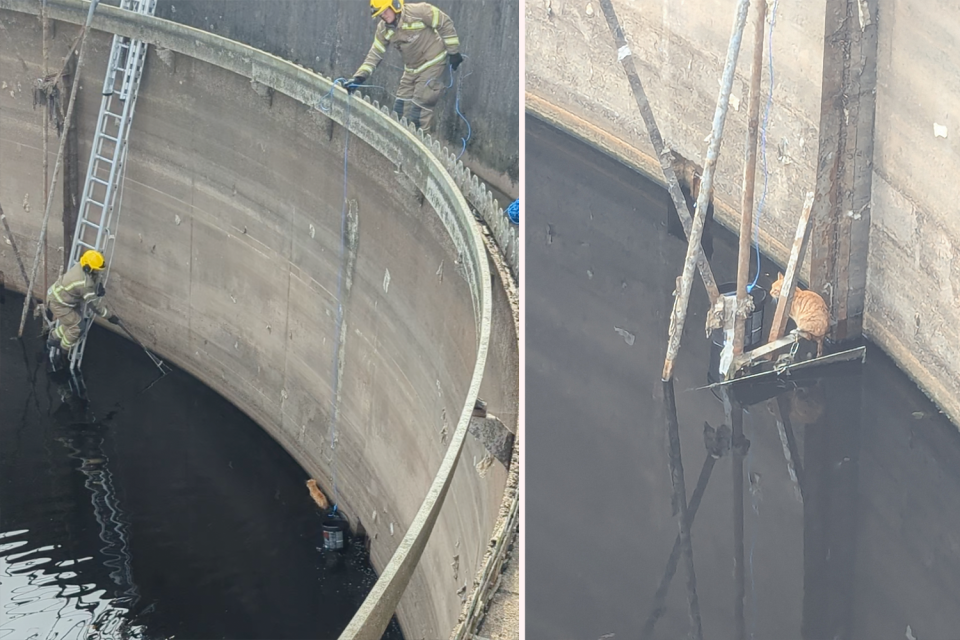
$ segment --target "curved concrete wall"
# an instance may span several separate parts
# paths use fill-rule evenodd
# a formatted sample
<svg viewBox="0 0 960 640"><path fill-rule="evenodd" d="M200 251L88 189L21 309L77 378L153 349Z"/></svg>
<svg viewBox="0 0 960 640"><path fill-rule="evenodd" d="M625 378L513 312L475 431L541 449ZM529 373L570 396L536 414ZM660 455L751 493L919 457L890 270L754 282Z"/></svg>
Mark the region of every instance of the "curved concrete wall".
<svg viewBox="0 0 960 640"><path fill-rule="evenodd" d="M157 16L209 31L272 53L333 78L350 75L359 67L371 44L375 27L366 0L325 0L318 2L290 0L158 0ZM460 107L472 126L472 135L463 159L484 179L514 197L519 193L519 3L499 0L434 0L435 4L451 16L461 37L463 53L469 57L461 69L464 78ZM438 135L459 152L468 128L455 113L455 87L448 90L440 104L442 113L438 121ZM371 96L392 106L402 67L398 55L392 49L371 79L371 84L380 85L385 89L370 89Z"/></svg>
<svg viewBox="0 0 960 640"><path fill-rule="evenodd" d="M466 427L477 392L510 429L516 430L517 354L513 314L503 288L491 293L489 269L478 230L454 179L421 140L370 104L351 100L346 255L340 257L345 97L339 90L330 104L330 118L314 108L330 83L306 70L240 44L158 19L136 18L102 6L93 26L152 42L131 134L122 210L108 297L120 316L150 346L212 387L261 424L332 494L336 482L341 508L371 536L373 566L383 570L413 523L442 461L449 464L453 441ZM461 588L472 586L501 506L507 473L501 464L476 466L487 454L481 442L468 435L436 525L397 612L407 637L444 637L454 628L462 609ZM33 110L31 87L41 71L41 31L35 2L1 0L0 19L0 202L29 269L42 215L40 112ZM85 166L111 37L96 30L89 36L77 107L81 161ZM55 27L50 60L59 61L77 34L86 6L69 0L50 4ZM11 248L0 248L0 262L8 287L20 278ZM55 278L61 223L51 216L49 281ZM338 271L344 268L342 341L337 345L336 308ZM334 457L331 445L331 408L339 406ZM334 371L334 353L341 349L340 371ZM51 133L51 167L58 141ZM458 166L456 179L470 178Z"/></svg>
<svg viewBox="0 0 960 640"><path fill-rule="evenodd" d="M872 181L864 331L895 359L956 423L960 423L960 276L957 266L960 236L949 186L960 167L960 152L953 122L960 108L960 68L955 62L960 23L944 18L956 14L949 2L868 2L877 12L878 61ZM525 0L527 109L662 182L662 176L598 2L583 0ZM697 164L703 163L736 5L735 0L640 0L614 2L666 145ZM779 3L773 38L775 89L767 133L769 186L760 227L761 247L781 264L785 264L805 193L815 188L821 108L826 0ZM737 230L747 120L746 107L752 44L746 35L741 50L715 183L717 220ZM765 55L762 91L765 101L769 88L769 53ZM935 134L934 124L947 126L946 138ZM762 193L762 173L758 170L756 202ZM752 33L753 9L745 33ZM802 274L809 274L809 254ZM871 159L857 158L868 168Z"/></svg>

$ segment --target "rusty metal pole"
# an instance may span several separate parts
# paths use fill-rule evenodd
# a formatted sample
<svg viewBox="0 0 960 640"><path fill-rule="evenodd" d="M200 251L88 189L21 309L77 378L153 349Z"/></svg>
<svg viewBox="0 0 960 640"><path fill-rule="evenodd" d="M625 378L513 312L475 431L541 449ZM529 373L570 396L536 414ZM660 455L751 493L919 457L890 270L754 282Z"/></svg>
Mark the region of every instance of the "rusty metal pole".
<svg viewBox="0 0 960 640"><path fill-rule="evenodd" d="M20 323L18 331L18 337L22 337L31 301L42 249L45 241L50 212L52 198L47 198L44 217L41 226L40 236L38 240L35 257L28 284ZM90 30L90 26L99 0L91 0L88 12L80 41L77 65L77 75L79 76L85 51L86 38ZM49 195L55 192L56 182L63 156L67 135L62 135L49 191ZM69 126L79 87L79 82L75 81L70 97L64 127Z"/></svg>
<svg viewBox="0 0 960 640"><path fill-rule="evenodd" d="M670 319L668 346L661 380L672 380L674 362L676 358L685 321L693 274L697 257L700 252L700 244L705 218L713 188L713 178L722 140L722 135L738 57L749 4L749 0L739 0L733 31L729 44L719 97L713 123L713 128L704 166L703 177L692 227L688 237L688 247L684 266Z"/></svg>
<svg viewBox="0 0 960 640"><path fill-rule="evenodd" d="M618 18L610 0L600 0L600 5L613 36L618 50L618 58L624 69L642 117L647 127L649 137L662 169L669 193L688 238L691 232L693 220L679 184L671 159L671 155L666 148L635 65L633 54L628 45ZM720 295L710 266L698 241L697 246L697 266L712 305Z"/></svg>
<svg viewBox="0 0 960 640"><path fill-rule="evenodd" d="M737 315L735 325L733 349L734 357L743 354L746 315L742 311L747 303L747 282L749 278L752 228L754 204L760 98L766 6L766 0L760 0L757 4L756 18L753 44L754 48L748 99L748 124L742 195L737 280Z"/></svg>

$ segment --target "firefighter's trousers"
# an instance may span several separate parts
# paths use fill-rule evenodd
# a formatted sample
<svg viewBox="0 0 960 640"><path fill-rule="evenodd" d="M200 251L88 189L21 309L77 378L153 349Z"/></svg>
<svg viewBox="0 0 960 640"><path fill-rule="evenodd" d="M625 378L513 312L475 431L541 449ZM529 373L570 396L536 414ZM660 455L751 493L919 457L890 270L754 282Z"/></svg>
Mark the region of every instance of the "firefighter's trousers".
<svg viewBox="0 0 960 640"><path fill-rule="evenodd" d="M395 103L394 110L401 117L406 116L408 120L426 132L430 132L434 118L434 110L446 85L443 81L444 72L449 66L444 63L439 63L417 74L405 71L401 77Z"/></svg>

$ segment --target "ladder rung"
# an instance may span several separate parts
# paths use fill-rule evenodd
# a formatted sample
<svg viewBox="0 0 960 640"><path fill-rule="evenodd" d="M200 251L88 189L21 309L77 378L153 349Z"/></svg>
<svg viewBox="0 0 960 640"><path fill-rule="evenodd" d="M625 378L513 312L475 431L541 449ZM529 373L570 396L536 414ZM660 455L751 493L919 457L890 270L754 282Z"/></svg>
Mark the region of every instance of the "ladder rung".
<svg viewBox="0 0 960 640"><path fill-rule="evenodd" d="M105 138L114 142L118 142L119 140L118 138L110 136L105 133L101 132L97 133L101 138Z"/></svg>
<svg viewBox="0 0 960 640"><path fill-rule="evenodd" d="M105 110L104 113L106 115L111 116L117 119L121 119L122 118L122 114L117 114L112 112L108 110Z"/></svg>
<svg viewBox="0 0 960 640"><path fill-rule="evenodd" d="M95 154L95 160L97 160L105 162L111 164L113 164L114 161L110 158L105 157L97 154Z"/></svg>
<svg viewBox="0 0 960 640"><path fill-rule="evenodd" d="M100 228L100 225L91 221L87 219L84 219L79 222L95 228Z"/></svg>
<svg viewBox="0 0 960 640"><path fill-rule="evenodd" d="M109 186L109 183L106 181L101 179L94 176L91 176L91 180L94 182L101 184L105 186Z"/></svg>
<svg viewBox="0 0 960 640"><path fill-rule="evenodd" d="M106 205L103 203L96 201L92 198L88 198L87 202L93 204L102 208Z"/></svg>
<svg viewBox="0 0 960 640"><path fill-rule="evenodd" d="M77 240L77 244L81 246L85 247L89 249L95 249L95 247L81 240Z"/></svg>

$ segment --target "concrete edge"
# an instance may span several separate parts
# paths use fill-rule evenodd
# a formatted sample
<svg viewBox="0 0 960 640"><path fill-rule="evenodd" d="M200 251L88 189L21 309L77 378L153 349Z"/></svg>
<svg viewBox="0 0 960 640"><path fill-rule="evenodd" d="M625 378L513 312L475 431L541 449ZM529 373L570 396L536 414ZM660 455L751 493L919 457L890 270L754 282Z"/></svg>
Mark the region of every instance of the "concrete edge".
<svg viewBox="0 0 960 640"><path fill-rule="evenodd" d="M528 91L525 94L525 109L527 113L556 128L561 130L638 172L652 181L666 188L666 184L658 160L652 155L585 120L570 111ZM714 199L715 218L722 226L738 235L740 220L739 203L732 205L723 200ZM781 265L786 265L791 247L760 228L760 244L763 251Z"/></svg>
<svg viewBox="0 0 960 640"><path fill-rule="evenodd" d="M514 280L519 279L519 227L512 224L505 212L481 178L474 173L460 161L456 157L447 147L442 147L438 141L429 136L424 136L430 148L443 163L448 172L452 175L465 198L478 212L481 220L489 231L495 242L497 251L506 263ZM407 124L405 117L400 123Z"/></svg>
<svg viewBox="0 0 960 640"><path fill-rule="evenodd" d="M488 543L487 549L476 573L469 594L464 602L458 622L450 636L450 640L469 640L480 626L486 616L488 606L499 589L502 569L510 553L511 547L519 532L519 488L521 433L519 420L511 454L507 480L498 516ZM520 333L519 312L519 296L516 283L502 256L498 251L493 238L485 235L484 240L491 258L505 288L511 307L518 350ZM518 597L507 599L503 606L516 612L518 620L520 604ZM519 627L516 638L520 637Z"/></svg>
<svg viewBox="0 0 960 640"><path fill-rule="evenodd" d="M421 131L414 132L388 116L388 110L366 97L352 100L345 91L335 89L332 81L304 68L248 46L194 28L100 4L92 26L98 30L143 40L150 44L220 67L280 92L309 106L320 106L325 99L324 113L397 164L415 183L438 214L473 279L470 285L477 325L478 345L475 367L459 421L441 465L406 534L341 638L378 640L388 624L419 561L440 512L458 462L481 383L489 344L492 309L491 280L482 236L458 184L434 154L441 146ZM83 25L89 3L81 0L49 0L48 19ZM0 0L0 9L39 16L39 4L25 0ZM485 210L496 203L483 185L479 194L486 193ZM403 151L414 151L411 165L404 165ZM469 177L469 172L459 164L459 178ZM359 108L360 120L348 110Z"/></svg>

